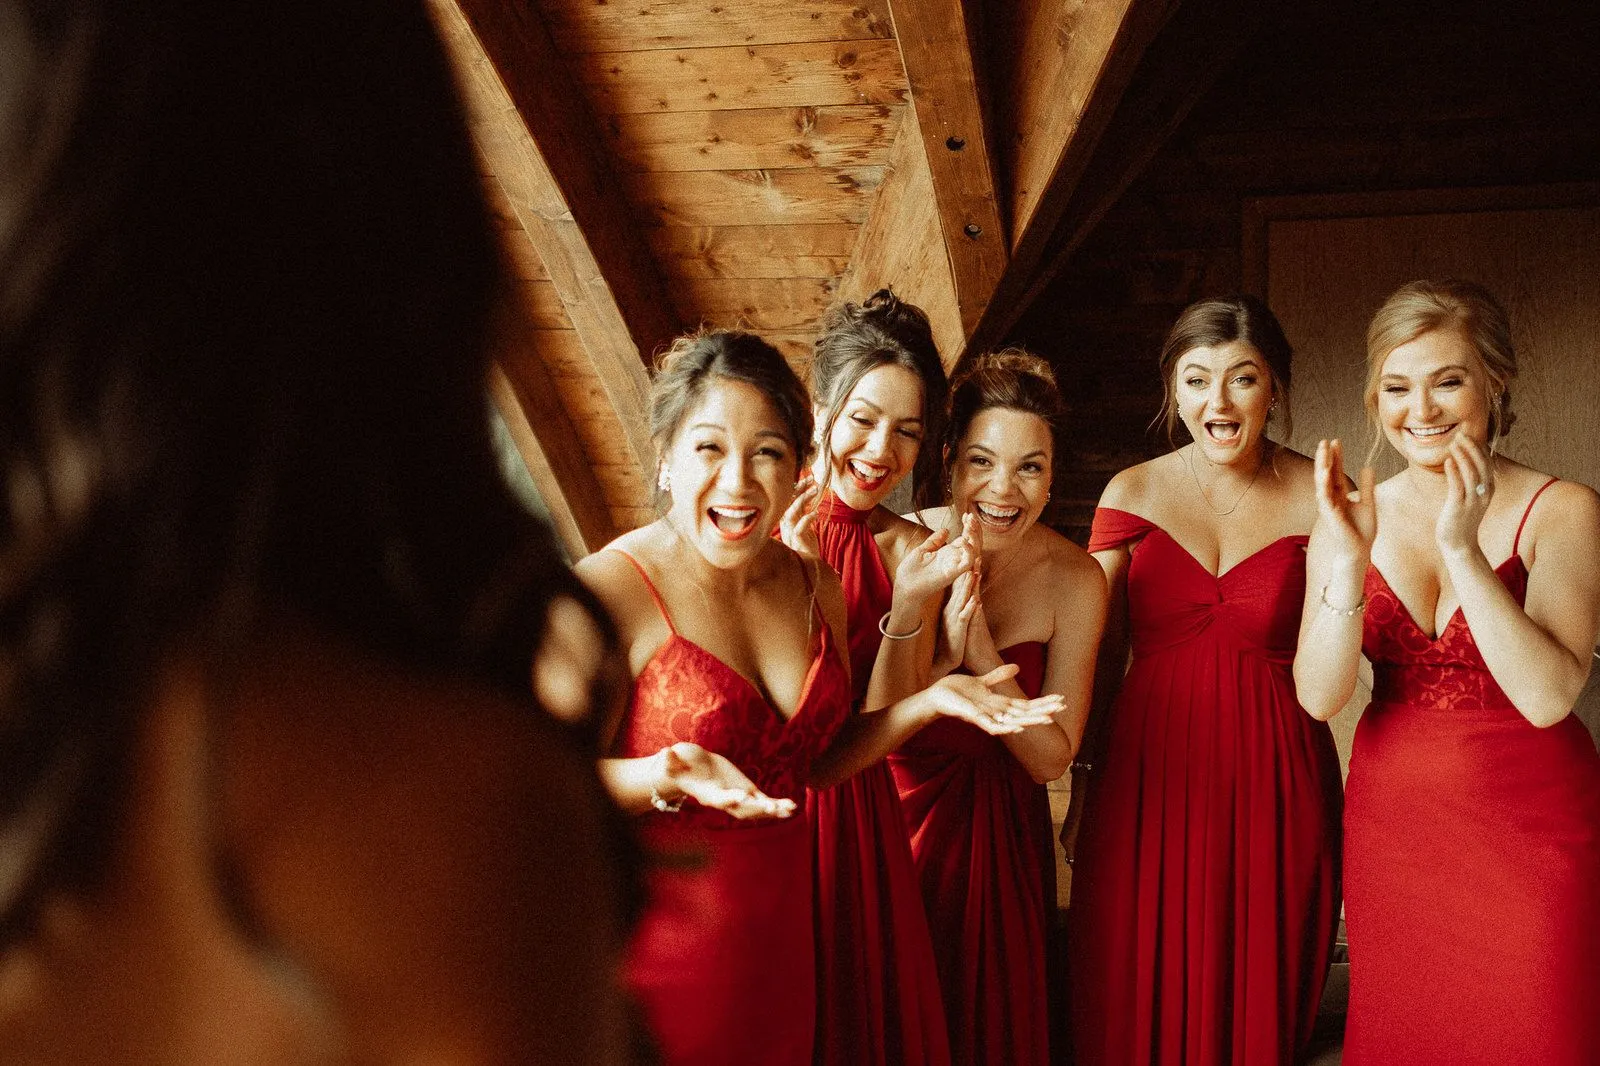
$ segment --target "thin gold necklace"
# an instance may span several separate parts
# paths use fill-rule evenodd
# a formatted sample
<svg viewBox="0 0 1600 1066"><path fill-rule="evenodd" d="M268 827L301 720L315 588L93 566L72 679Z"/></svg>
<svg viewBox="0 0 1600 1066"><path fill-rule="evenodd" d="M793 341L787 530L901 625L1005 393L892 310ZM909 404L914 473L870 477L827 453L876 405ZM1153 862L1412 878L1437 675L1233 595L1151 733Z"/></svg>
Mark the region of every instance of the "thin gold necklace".
<svg viewBox="0 0 1600 1066"><path fill-rule="evenodd" d="M1251 490L1266 462L1268 451L1271 445L1271 441L1263 441L1261 453L1257 465L1247 486L1230 507L1225 510L1217 510L1201 485L1193 463L1193 451L1186 451L1185 460L1199 495L1210 511L1217 517L1224 517L1234 513Z"/></svg>

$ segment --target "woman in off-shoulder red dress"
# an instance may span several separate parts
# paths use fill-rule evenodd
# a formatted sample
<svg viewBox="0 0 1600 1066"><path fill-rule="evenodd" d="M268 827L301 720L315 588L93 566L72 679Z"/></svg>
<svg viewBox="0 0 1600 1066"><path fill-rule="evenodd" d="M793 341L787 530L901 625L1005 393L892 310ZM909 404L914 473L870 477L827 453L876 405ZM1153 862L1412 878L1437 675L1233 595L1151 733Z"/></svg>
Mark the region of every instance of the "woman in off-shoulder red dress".
<svg viewBox="0 0 1600 1066"><path fill-rule="evenodd" d="M1511 422L1508 386L1517 369L1505 313L1488 293L1470 282L1412 282L1391 295L1368 329L1368 407L1384 436L1406 461L1406 469L1375 488L1368 470L1357 495L1347 493L1339 442L1323 442L1318 454L1318 519L1308 559L1310 581L1295 674L1306 708L1320 718L1339 712L1354 689L1359 653L1373 662L1373 699L1357 725L1348 781L1345 827L1347 920L1352 982L1343 1062L1350 1066L1594 1065L1600 1057L1600 757L1572 709L1588 676L1600 623L1600 496L1585 486L1556 480L1495 453Z"/></svg>
<svg viewBox="0 0 1600 1066"><path fill-rule="evenodd" d="M1265 432L1283 405L1290 350L1268 308L1249 297L1196 303L1179 317L1161 353L1169 430L1181 419L1194 442L1115 476L1097 508L1089 547L1114 588L1107 646L1109 719L1103 753L1091 779L1073 868L1069 951L1074 1041L1077 1066L1291 1066L1309 1038L1331 953L1338 912L1339 766L1329 729L1307 717L1296 701L1291 671L1305 581L1305 543L1314 517L1309 460L1271 443Z"/></svg>
<svg viewBox="0 0 1600 1066"><path fill-rule="evenodd" d="M961 721L936 721L905 742L891 757L929 917L951 1036L951 1061L964 1066L1046 1066L1050 1060L1046 950L1055 900L1053 847L1046 783L1066 773L1082 733L1106 598L1103 575L1083 550L1038 522L1050 493L1059 397L1047 364L1023 352L979 356L953 388L946 458L951 474L951 505L926 514L929 524L953 536L965 528L981 552L978 568L959 577L944 611L940 658L977 673L1004 661L1020 668L1012 683L1019 694L1057 693L1066 703L1054 720L1006 737L986 736Z"/></svg>

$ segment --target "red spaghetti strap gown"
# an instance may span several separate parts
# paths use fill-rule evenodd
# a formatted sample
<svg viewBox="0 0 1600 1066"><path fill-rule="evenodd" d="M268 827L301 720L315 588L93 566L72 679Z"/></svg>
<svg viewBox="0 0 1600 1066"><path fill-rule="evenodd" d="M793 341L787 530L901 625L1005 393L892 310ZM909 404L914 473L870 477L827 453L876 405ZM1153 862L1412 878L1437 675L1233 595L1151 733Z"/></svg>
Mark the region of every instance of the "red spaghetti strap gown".
<svg viewBox="0 0 1600 1066"><path fill-rule="evenodd" d="M1357 725L1347 789L1346 886L1351 990L1344 1062L1349 1066L1593 1066L1600 1061L1600 758L1583 724L1571 715L1548 729L1535 728L1520 715L1490 674L1459 611L1433 641L1419 628L1377 569L1367 571L1364 651L1374 666L1374 698ZM1510 557L1495 571L1520 604L1529 576L1520 555L1520 526Z"/></svg>
<svg viewBox="0 0 1600 1066"><path fill-rule="evenodd" d="M1002 742L966 722L945 717L925 727L889 758L900 795L927 910L950 1035L950 1059L960 1066L1047 1066L1049 1059L1045 944L1049 910L1054 904L1054 858L1047 794ZM1016 681L1028 695L1038 695L1043 684L1045 645L1027 642L1002 651L1002 658L1021 667Z"/></svg>
<svg viewBox="0 0 1600 1066"><path fill-rule="evenodd" d="M810 793L809 813L815 833L818 993L816 1064L823 1066L948 1066L949 1055L942 1001L927 921L894 780L886 763L879 762L833 788ZM840 574L847 608L854 702L863 700L882 637L877 625L892 603L892 586L867 521L870 512L854 510L829 492L819 503L815 525L823 558Z"/></svg>
<svg viewBox="0 0 1600 1066"><path fill-rule="evenodd" d="M811 836L806 818L744 823L688 800L677 814L649 812L638 819L640 836L653 853L692 857L696 861L651 871L648 902L629 949L625 974L659 1045L665 1066L811 1066L815 1010ZM648 756L675 742L689 741L726 756L770 796L801 798L811 760L826 747L849 713L849 689L844 667L827 626L818 615L820 641L794 716L786 721L741 674L676 631L647 573L634 561L672 633L639 674L614 753L618 757Z"/></svg>
<svg viewBox="0 0 1600 1066"><path fill-rule="evenodd" d="M1309 1038L1329 962L1339 908L1338 867L1340 773L1331 733L1297 704L1291 670L1305 585L1305 536L1279 538L1216 578L1161 528L1134 514L1103 507L1095 512L1090 552L1132 544L1127 590L1132 659L1113 704L1105 756L1091 783L1077 854L1069 919L1073 1038L1078 1066L1289 1066Z"/></svg>

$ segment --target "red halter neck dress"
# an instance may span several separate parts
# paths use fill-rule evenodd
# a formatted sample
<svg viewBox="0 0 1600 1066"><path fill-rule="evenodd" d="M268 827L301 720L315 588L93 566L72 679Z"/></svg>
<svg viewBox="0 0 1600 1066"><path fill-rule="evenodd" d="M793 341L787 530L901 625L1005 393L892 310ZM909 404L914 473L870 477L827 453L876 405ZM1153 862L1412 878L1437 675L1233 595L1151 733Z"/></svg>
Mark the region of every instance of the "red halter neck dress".
<svg viewBox="0 0 1600 1066"><path fill-rule="evenodd" d="M650 871L648 904L629 949L625 975L660 1046L664 1066L811 1066L815 1020L815 986L811 834L805 817L747 823L687 800L679 813L649 812L638 819L639 834L652 853L678 858ZM770 797L802 799L811 761L827 747L849 713L849 688L844 666L825 620L812 607L820 639L794 715L786 720L741 673L678 633L645 569L629 555L668 626L671 634L635 678L632 702L620 729L615 756L646 757L675 742L690 741L728 758Z"/></svg>
<svg viewBox="0 0 1600 1066"><path fill-rule="evenodd" d="M1357 726L1347 786L1345 887L1352 985L1343 1061L1349 1066L1486 1066L1514 1063L1543 1066L1593 1066L1600 1061L1600 756L1582 722L1570 715L1547 730L1534 727L1518 712L1490 673L1462 613L1455 613L1435 639L1421 629L1375 566L1367 571L1363 650L1374 666L1373 698ZM1529 574L1519 552L1524 513L1510 554L1495 572L1520 604L1525 600Z"/></svg>
<svg viewBox="0 0 1600 1066"><path fill-rule="evenodd" d="M928 925L894 779L886 763L879 762L833 788L810 793L809 815L815 832L818 992L816 1064L827 1066L948 1066L949 1056L942 1001ZM867 520L871 512L852 509L829 491L818 505L815 526L823 559L840 574L846 603L854 701L859 710L882 639L878 624L892 603L891 583Z"/></svg>
<svg viewBox="0 0 1600 1066"><path fill-rule="evenodd" d="M1339 906L1338 873L1340 773L1331 732L1298 706L1291 670L1305 588L1305 536L1280 537L1216 577L1158 524L1115 508L1098 508L1094 517L1090 552L1133 544L1126 585L1132 658L1112 705L1105 755L1091 781L1074 870L1069 916L1072 1036L1077 1066L1291 1066L1309 1039L1333 944Z"/></svg>
<svg viewBox="0 0 1600 1066"><path fill-rule="evenodd" d="M911 836L911 846L926 904L950 1034L951 1060L962 1066L1049 1066L1049 1013L1046 974L1046 949L1050 910L1055 904L1053 844L1047 794L999 739L957 719L944 718L925 727L889 757ZM1021 667L1015 682L1031 697L1041 693L1046 645L1032 641L1003 649L1002 658Z"/></svg>

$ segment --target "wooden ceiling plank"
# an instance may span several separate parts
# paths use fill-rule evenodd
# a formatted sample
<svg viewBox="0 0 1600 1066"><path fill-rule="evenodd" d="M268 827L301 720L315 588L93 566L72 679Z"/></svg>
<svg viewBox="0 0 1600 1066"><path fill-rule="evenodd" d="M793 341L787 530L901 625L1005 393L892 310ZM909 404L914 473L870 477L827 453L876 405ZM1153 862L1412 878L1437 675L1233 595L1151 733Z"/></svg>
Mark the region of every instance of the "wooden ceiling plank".
<svg viewBox="0 0 1600 1066"><path fill-rule="evenodd" d="M547 30L529 6L509 0L430 0L438 26L461 75L466 103L480 148L546 268L624 429L620 441L642 480L650 478L655 466L647 425L649 382L644 361L679 331L652 262L636 231L626 200L602 164L587 106L572 89Z"/></svg>
<svg viewBox="0 0 1600 1066"><path fill-rule="evenodd" d="M850 266L839 284L838 299L859 303L879 288L892 287L901 298L923 309L929 316L936 344L947 367L959 356L965 335L957 304L954 276L946 253L931 177L917 122L902 122L877 196L851 257Z"/></svg>
<svg viewBox="0 0 1600 1066"><path fill-rule="evenodd" d="M492 400L501 414L548 511L558 537L571 559L579 559L609 542L618 532L602 493L601 485L582 454L572 447L573 428L563 407L551 401L556 394L548 382L538 380L543 364L536 355L497 363L491 370L489 387Z"/></svg>
<svg viewBox="0 0 1600 1066"><path fill-rule="evenodd" d="M727 0L719 4L697 4L674 0L633 0L627 3L598 4L591 0L542 0L541 4L559 48L570 53L845 40L889 37L891 32L884 0Z"/></svg>
<svg viewBox="0 0 1600 1066"><path fill-rule="evenodd" d="M980 77L962 0L890 0L890 9L937 204L944 245L955 284L958 309L965 330L975 326L1006 266L1009 250L980 91Z"/></svg>
<svg viewBox="0 0 1600 1066"><path fill-rule="evenodd" d="M763 332L769 330L801 330L814 327L833 298L834 279L697 279L677 278L671 284L672 295L681 315L688 321L700 321L715 327L742 328Z"/></svg>
<svg viewBox="0 0 1600 1066"><path fill-rule="evenodd" d="M657 172L723 170L778 169L821 166L883 166L898 118L901 105L874 104L833 106L608 115L602 127L622 169Z"/></svg>
<svg viewBox="0 0 1600 1066"><path fill-rule="evenodd" d="M583 82L596 109L603 114L720 110L755 108L904 103L907 89L896 42L872 39L859 41L597 53L572 58L576 74Z"/></svg>
<svg viewBox="0 0 1600 1066"><path fill-rule="evenodd" d="M1144 170L1201 99L1235 61L1253 35L1263 11L1264 0L1214 0L1201 12L1191 5L1181 9L1146 53L1140 76L1120 100L1110 124L1117 136L1088 162L1075 191L1044 250L1041 264L1012 312L1000 321L1008 329L1051 283L1113 205Z"/></svg>
<svg viewBox="0 0 1600 1066"><path fill-rule="evenodd" d="M657 259L675 277L693 278L837 278L846 270L860 227L849 223L815 223L790 225L680 226L653 227L644 233Z"/></svg>
<svg viewBox="0 0 1600 1066"><path fill-rule="evenodd" d="M773 170L682 172L662 175L635 173L623 177L630 199L658 225L687 226L759 225L822 223L861 223L867 216L884 168L872 167L834 168L819 167L800 170Z"/></svg>
<svg viewBox="0 0 1600 1066"><path fill-rule="evenodd" d="M1011 258L976 328L969 333L968 344L979 350L997 344L1015 317L1047 244L1144 53L1179 6L1181 0L1104 0L1098 4L1077 0L1028 0L1011 12L1009 53L1013 60L1003 96L1011 104L1004 113L1013 220Z"/></svg>

